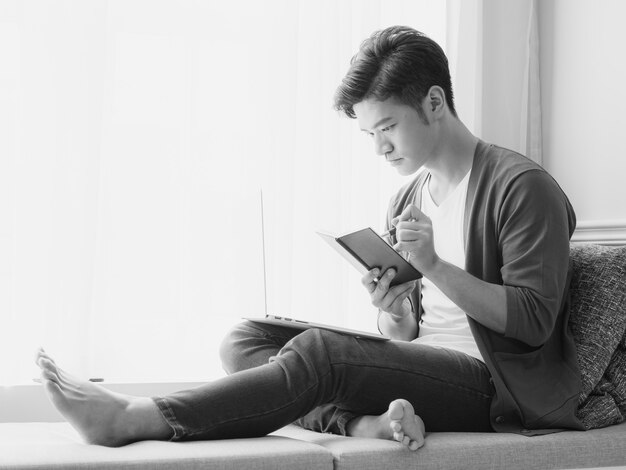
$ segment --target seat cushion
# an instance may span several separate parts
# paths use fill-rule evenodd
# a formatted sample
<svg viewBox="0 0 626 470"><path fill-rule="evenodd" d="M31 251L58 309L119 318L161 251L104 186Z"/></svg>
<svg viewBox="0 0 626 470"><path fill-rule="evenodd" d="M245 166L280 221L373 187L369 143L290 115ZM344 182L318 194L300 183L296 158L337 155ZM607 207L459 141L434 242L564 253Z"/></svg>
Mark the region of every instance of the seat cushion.
<svg viewBox="0 0 626 470"><path fill-rule="evenodd" d="M626 423L588 431L569 431L539 436L527 437L522 435L505 433L432 433L427 436L424 447L413 453L396 442L377 439L366 439L314 433L290 425L274 434L310 442L325 447L333 454L335 461L335 470L388 470L483 469L525 470L532 469L567 469L583 467L601 467L626 465Z"/></svg>
<svg viewBox="0 0 626 470"><path fill-rule="evenodd" d="M587 428L595 428L625 421L626 412L624 394L624 383L626 379L626 358L624 354L624 336L626 328L626 247L614 247L591 244L573 244L570 252L573 265L573 276L571 286L571 310L570 325L577 345L578 357L582 380L582 390L580 398L579 418Z"/></svg>
<svg viewBox="0 0 626 470"><path fill-rule="evenodd" d="M514 434L479 433L432 433L427 436L425 446L414 453L396 442L377 439L351 438L307 431L292 425L263 438L188 442L181 443L150 441L139 442L120 448L110 448L83 443L75 431L66 423L1 423L0 428L0 470L39 469L177 469L268 470L272 469L343 470L428 470L432 469L505 468L509 470L536 468L557 469L626 465L626 423L585 432L574 431L531 437Z"/></svg>
<svg viewBox="0 0 626 470"><path fill-rule="evenodd" d="M238 439L214 441L176 442L142 441L118 448L112 448L85 444L68 423L0 423L0 469L136 469L203 469L272 470L277 469L332 470L333 458L329 451L313 443L295 440L284 436L271 436L254 439Z"/></svg>

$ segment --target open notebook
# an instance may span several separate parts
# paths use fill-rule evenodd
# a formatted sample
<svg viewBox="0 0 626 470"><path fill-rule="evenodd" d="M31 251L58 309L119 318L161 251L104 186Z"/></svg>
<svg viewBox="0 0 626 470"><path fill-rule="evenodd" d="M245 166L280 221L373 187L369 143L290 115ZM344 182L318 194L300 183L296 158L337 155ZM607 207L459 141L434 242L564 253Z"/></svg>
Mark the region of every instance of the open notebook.
<svg viewBox="0 0 626 470"><path fill-rule="evenodd" d="M356 337L384 341L392 339L380 334L363 331L325 324L295 318L273 315L268 312L267 274L267 270L265 254L265 225L263 211L263 200L261 195L261 222L262 242L263 256L262 260L263 268L263 280L265 303L264 301L265 317L244 317L244 319L254 322L288 327L303 330L314 328L324 329Z"/></svg>

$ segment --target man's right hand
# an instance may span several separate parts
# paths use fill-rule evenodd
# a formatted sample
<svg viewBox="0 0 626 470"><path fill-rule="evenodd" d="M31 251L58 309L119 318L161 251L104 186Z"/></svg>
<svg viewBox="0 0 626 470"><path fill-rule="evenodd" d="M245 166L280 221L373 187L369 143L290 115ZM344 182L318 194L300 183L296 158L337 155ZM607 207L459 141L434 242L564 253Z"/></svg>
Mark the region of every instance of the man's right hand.
<svg viewBox="0 0 626 470"><path fill-rule="evenodd" d="M391 268L381 274L379 269L375 268L364 275L361 281L369 293L372 305L384 312L388 312L395 321L400 321L406 317L411 315L411 306L408 297L416 285L416 281L412 281L390 287L390 283L396 274L395 270Z"/></svg>

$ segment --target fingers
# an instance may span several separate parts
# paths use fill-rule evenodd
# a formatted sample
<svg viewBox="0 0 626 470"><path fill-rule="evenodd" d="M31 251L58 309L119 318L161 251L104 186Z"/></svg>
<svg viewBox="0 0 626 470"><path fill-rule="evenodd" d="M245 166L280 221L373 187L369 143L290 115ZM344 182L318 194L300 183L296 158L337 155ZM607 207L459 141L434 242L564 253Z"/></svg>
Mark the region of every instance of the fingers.
<svg viewBox="0 0 626 470"><path fill-rule="evenodd" d="M374 268L364 275L361 280L362 284L366 287L369 293L372 294L376 291L386 293L389 289L390 284L395 274L395 270L392 268L388 269L381 277L379 268Z"/></svg>
<svg viewBox="0 0 626 470"><path fill-rule="evenodd" d="M376 285L376 289L371 293L372 304L378 308L385 310L393 300L385 298L389 295L394 293L390 292L396 288L390 289L390 284L396 274L395 270L392 268L386 271L380 278Z"/></svg>
<svg viewBox="0 0 626 470"><path fill-rule="evenodd" d="M392 311L397 312L401 311L402 305L404 301L417 285L415 281L408 282L391 287L389 286L396 274L395 270L392 268L385 272L378 282L375 289L370 292L373 306L388 312Z"/></svg>
<svg viewBox="0 0 626 470"><path fill-rule="evenodd" d="M407 260L419 270L424 273L427 269L433 265L437 258L434 246L434 237L432 223L428 217L424 215L419 221L413 222L399 222L397 227L396 238L398 241L393 247L395 250L408 256Z"/></svg>
<svg viewBox="0 0 626 470"><path fill-rule="evenodd" d="M401 215L392 219L391 223L396 229L396 238L399 242L414 241L419 238L419 232L423 232L428 233L431 229L432 223L429 217L425 214L415 205L411 204L406 207L401 214Z"/></svg>
<svg viewBox="0 0 626 470"><path fill-rule="evenodd" d="M383 298L383 302L386 300L391 302L383 308L381 307L384 311L392 312L396 312L401 311L402 305L404 301L411 293L414 289L417 284L413 281L407 283L396 286L389 290L388 294Z"/></svg>
<svg viewBox="0 0 626 470"><path fill-rule="evenodd" d="M400 242L409 242L417 240L425 235L428 235L432 230L432 222L424 215L423 218L417 221L413 221L399 222L396 227L396 239Z"/></svg>
<svg viewBox="0 0 626 470"><path fill-rule="evenodd" d="M386 294L387 291L389 291L391 281L392 281L396 274L396 272L392 267L383 273L383 274L378 280L376 288L377 294L382 295Z"/></svg>
<svg viewBox="0 0 626 470"><path fill-rule="evenodd" d="M397 273L393 267L387 270L380 276L380 269L376 268L367 273L362 277L361 282L370 294L372 306L387 312L398 313L406 310L403 305L406 299L416 286L416 282L414 281L396 285L391 288L391 283Z"/></svg>
<svg viewBox="0 0 626 470"><path fill-rule="evenodd" d="M378 276L380 275L380 269L376 268L371 270L362 277L361 281L362 283L370 294L376 290L379 280Z"/></svg>
<svg viewBox="0 0 626 470"><path fill-rule="evenodd" d="M400 216L396 217L392 219L391 223L396 227L399 222L408 221L418 221L422 219L427 216L414 204L409 204L403 211Z"/></svg>

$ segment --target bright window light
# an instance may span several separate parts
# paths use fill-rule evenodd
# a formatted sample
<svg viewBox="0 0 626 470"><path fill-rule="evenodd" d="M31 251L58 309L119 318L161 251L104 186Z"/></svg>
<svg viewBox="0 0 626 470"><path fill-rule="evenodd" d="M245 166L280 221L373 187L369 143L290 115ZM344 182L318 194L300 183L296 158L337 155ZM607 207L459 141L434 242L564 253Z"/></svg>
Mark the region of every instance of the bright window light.
<svg viewBox="0 0 626 470"><path fill-rule="evenodd" d="M375 331L376 314L360 284L360 275L316 237L315 230L345 231L366 226L381 230L388 200L404 180L374 155L371 144L354 122L332 111L332 96L360 42L374 30L393 24L409 24L445 43L445 2L405 0L363 2L330 0L206 1L14 1L0 3L0 378L0 384L31 383L38 372L31 359L36 348L43 345L66 368L77 375L124 382L208 380L222 374L217 351L222 336L243 316L263 314L264 306L260 196L263 191L267 269L267 299L269 312Z"/></svg>

